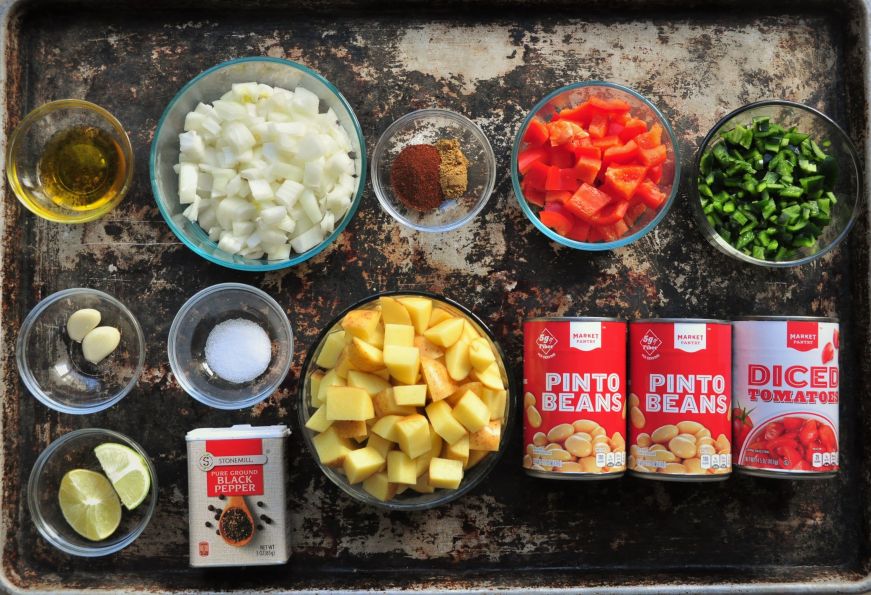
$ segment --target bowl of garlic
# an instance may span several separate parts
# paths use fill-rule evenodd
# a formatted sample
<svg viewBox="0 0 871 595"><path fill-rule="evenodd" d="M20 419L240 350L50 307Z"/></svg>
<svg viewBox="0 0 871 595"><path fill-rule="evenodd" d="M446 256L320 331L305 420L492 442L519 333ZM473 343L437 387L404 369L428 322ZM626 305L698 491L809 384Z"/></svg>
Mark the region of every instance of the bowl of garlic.
<svg viewBox="0 0 871 595"><path fill-rule="evenodd" d="M349 103L333 85L311 69L291 61L264 56L231 60L208 69L186 84L168 105L159 121L151 147L150 170L152 190L162 215L176 236L197 254L214 263L237 270L266 271L294 266L317 255L339 236L354 215L364 191L366 166L365 142L360 125Z"/></svg>

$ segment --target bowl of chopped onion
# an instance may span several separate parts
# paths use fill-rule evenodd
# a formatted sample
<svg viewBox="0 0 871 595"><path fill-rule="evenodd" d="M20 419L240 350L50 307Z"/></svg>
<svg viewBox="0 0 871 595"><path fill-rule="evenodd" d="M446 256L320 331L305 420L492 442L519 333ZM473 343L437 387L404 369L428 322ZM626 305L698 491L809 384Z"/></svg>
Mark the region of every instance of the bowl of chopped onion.
<svg viewBox="0 0 871 595"><path fill-rule="evenodd" d="M159 210L176 236L197 254L214 263L237 270L266 271L294 266L320 253L344 230L358 207L365 185L366 160L365 141L358 121L346 98L329 82L311 69L291 61L266 57L252 57L228 61L208 69L191 80L172 99L160 119L151 147L150 174L152 188Z"/></svg>

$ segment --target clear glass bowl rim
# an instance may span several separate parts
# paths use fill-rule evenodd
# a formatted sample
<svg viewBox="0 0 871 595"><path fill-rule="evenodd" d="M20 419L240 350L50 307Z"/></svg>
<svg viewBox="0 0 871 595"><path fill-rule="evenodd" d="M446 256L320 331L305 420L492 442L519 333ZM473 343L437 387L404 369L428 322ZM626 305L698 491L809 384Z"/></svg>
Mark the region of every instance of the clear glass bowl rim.
<svg viewBox="0 0 871 595"><path fill-rule="evenodd" d="M508 361L493 333L478 316L462 305L450 298L426 291L416 290L390 290L371 295L356 302L339 312L318 334L307 354L302 367L297 391L298 419L300 430L313 461L326 477L347 494L357 501L384 509L398 511L419 511L431 509L442 505L464 496L482 482L491 472L503 455L509 444L514 421L516 383ZM314 365L313 357L327 335L344 317L350 311L364 306L383 297L392 296L420 296L442 302L460 311L486 333L490 341L496 348L508 378L508 384L506 388L508 392L506 420L502 431L499 450L490 454L481 463L480 473L474 480L464 483L456 490L441 490L441 495L426 502L408 503L393 500L385 502L372 497L344 481L319 461L309 430L305 426L308 419L306 396L306 380L310 368Z"/></svg>
<svg viewBox="0 0 871 595"><path fill-rule="evenodd" d="M366 187L367 160L365 138L356 114L347 100L336 87L321 75L308 67L291 60L262 56L238 58L220 63L200 73L184 85L170 101L159 119L151 145L149 159L149 174L152 190L158 209L171 230L181 242L199 256L211 262L230 269L253 272L267 272L291 267L306 261L317 255L333 242L343 232L357 211ZM263 264L253 265L224 260L200 249L174 222L171 215L157 197L162 196L154 173L157 159L157 139L167 117L174 106L187 91L205 77L217 71L236 64L248 62L270 62L280 64L306 73L325 85L336 97L349 113L360 148L360 178L356 194L348 210L332 233L319 244L303 254L299 254L287 260L273 262L265 260Z"/></svg>

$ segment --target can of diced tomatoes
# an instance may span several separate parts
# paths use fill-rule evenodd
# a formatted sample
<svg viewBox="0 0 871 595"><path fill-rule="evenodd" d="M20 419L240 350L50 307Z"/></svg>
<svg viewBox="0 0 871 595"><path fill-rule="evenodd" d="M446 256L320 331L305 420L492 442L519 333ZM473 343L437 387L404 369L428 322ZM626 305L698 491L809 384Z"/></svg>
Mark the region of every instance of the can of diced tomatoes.
<svg viewBox="0 0 871 595"><path fill-rule="evenodd" d="M786 317L751 317L734 322L734 383L733 434L738 472L751 475L792 479L834 477L839 467L839 371L838 360L840 341L838 320L831 318Z"/></svg>
<svg viewBox="0 0 871 595"><path fill-rule="evenodd" d="M529 475L542 478L568 480L594 480L620 477L625 473L626 357L626 322L616 318L535 318L524 322L524 449L523 466Z"/></svg>
<svg viewBox="0 0 871 595"><path fill-rule="evenodd" d="M644 478L674 481L712 481L726 479L731 472L730 408L732 363L731 358L731 325L728 321L693 319L650 319L631 322L629 332L629 403L630 435L628 459L630 474Z"/></svg>

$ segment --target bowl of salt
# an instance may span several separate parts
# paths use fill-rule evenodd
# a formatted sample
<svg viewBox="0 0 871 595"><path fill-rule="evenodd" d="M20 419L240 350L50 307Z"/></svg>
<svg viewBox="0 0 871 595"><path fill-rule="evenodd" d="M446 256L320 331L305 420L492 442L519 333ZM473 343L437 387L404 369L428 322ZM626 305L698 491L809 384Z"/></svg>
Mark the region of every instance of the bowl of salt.
<svg viewBox="0 0 871 595"><path fill-rule="evenodd" d="M293 355L293 333L287 315L278 303L266 293L254 287L238 283L225 283L209 287L192 296L179 310L170 328L167 348L171 368L180 386L197 401L214 408L227 410L251 407L269 397L281 385L288 373Z"/></svg>

